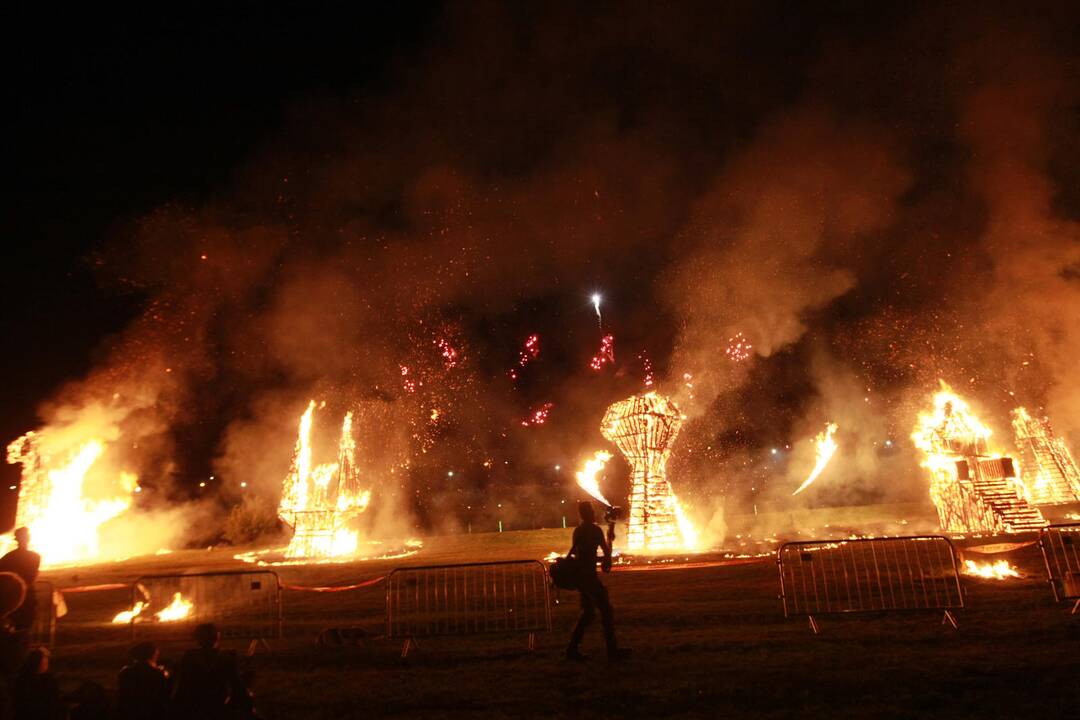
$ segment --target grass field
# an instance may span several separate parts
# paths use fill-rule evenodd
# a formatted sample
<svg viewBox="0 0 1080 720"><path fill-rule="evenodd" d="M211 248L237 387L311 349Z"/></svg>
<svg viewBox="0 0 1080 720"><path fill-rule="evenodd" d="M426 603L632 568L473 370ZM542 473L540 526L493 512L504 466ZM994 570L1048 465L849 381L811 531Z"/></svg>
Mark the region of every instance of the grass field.
<svg viewBox="0 0 1080 720"><path fill-rule="evenodd" d="M285 637L250 659L258 708L268 718L635 716L680 717L1010 717L1058 718L1074 714L1080 705L1080 617L1055 604L1045 582L1038 548L1028 545L1006 555L1026 577L1003 582L965 578L969 607L958 613L959 630L941 625L939 615L822 617L820 637L811 635L804 619L785 620L779 607L776 565L772 557L735 565L613 573L605 578L615 605L621 643L634 649L632 660L615 668L605 663L598 626L585 639L589 662L570 665L560 655L577 613L576 596L564 594L553 610L554 632L538 636L536 652L528 653L524 635L460 639L428 639L403 662L398 642L373 639L357 647L325 648L313 642L321 628L356 625L380 634L384 615L384 585L340 593L284 592ZM569 530L540 531L429 538L420 554L396 560L274 568L286 585L345 585L383 575L395 566L541 557L569 546ZM128 643L127 627L108 625L108 617L128 605L128 593L117 590L66 595L70 613L59 622L54 667L66 689L87 678L112 687ZM140 574L230 568L254 569L233 559L231 551L193 551L44 574L58 587L131 581ZM163 659L175 661L182 646L167 646Z"/></svg>

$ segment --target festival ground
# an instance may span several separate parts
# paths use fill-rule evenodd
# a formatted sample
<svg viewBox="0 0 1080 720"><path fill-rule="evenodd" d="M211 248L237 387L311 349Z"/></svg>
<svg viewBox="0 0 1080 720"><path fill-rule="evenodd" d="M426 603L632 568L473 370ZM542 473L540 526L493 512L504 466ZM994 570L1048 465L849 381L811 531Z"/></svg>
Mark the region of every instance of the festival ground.
<svg viewBox="0 0 1080 720"><path fill-rule="evenodd" d="M1024 576L1002 582L964 577L968 607L958 613L959 630L942 625L936 614L821 617L821 635L811 635L804 618L785 619L780 608L775 556L727 559L718 553L700 557L695 568L668 564L643 572L618 569L606 578L617 613L620 641L635 651L629 662L612 668L604 661L599 627L587 636L585 650L593 655L584 665L565 662L560 655L577 614L576 595L564 593L553 611L553 633L538 635L536 652L528 652L524 635L426 639L402 661L400 642L376 638L384 629L384 583L344 592L284 591L284 636L250 659L258 705L267 718L607 716L824 717L1062 717L1080 704L1076 670L1080 617L1053 603L1037 546L1029 543L1002 555L964 557L1006 557ZM429 538L419 554L396 560L274 567L285 586L335 586L381 577L395 566L543 557L568 546L569 530L543 530ZM66 690L89 678L112 688L129 642L128 627L109 624L112 614L128 606L130 594L122 589L65 594L70 613L59 621L54 666ZM141 574L255 568L234 559L232 549L178 552L112 564L49 571L42 576L60 588L132 581ZM356 646L324 647L314 642L320 629L361 626L374 636ZM1034 538L1012 536L982 542L1024 543ZM179 644L163 651L165 661L178 659Z"/></svg>

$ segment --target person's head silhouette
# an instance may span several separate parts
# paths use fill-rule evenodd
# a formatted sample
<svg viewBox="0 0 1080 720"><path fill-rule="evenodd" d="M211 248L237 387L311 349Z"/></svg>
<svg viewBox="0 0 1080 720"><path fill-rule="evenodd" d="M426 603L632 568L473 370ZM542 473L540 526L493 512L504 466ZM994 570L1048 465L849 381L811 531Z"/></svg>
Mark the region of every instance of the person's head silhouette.
<svg viewBox="0 0 1080 720"><path fill-rule="evenodd" d="M586 523L594 523L596 518L595 513L595 509L590 501L580 501L578 504L578 510L581 520Z"/></svg>
<svg viewBox="0 0 1080 720"><path fill-rule="evenodd" d="M201 648L210 649L217 647L220 639L220 633L214 624L210 623L206 623L196 626L193 635L196 642Z"/></svg>
<svg viewBox="0 0 1080 720"><path fill-rule="evenodd" d="M29 544L30 534L28 527L20 527L15 529L13 534L19 548L27 549Z"/></svg>
<svg viewBox="0 0 1080 720"><path fill-rule="evenodd" d="M128 653L129 661L134 662L142 662L148 664L155 664L159 655L159 650L153 642L146 641L135 644L130 648Z"/></svg>

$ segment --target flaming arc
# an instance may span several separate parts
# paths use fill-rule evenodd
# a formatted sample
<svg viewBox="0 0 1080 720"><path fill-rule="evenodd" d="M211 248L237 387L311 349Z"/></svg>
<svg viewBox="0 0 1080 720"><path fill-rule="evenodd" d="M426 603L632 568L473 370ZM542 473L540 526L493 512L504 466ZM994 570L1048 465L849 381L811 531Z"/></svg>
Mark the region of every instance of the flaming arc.
<svg viewBox="0 0 1080 720"><path fill-rule="evenodd" d="M797 495L811 485L822 473L828 465L838 448L834 436L838 428L837 424L831 422L826 425L826 429L817 435L814 440L816 448L816 458L815 465L806 479L791 495Z"/></svg>
<svg viewBox="0 0 1080 720"><path fill-rule="evenodd" d="M655 551L693 549L697 543L696 531L682 509L666 475L666 465L684 417L671 400L652 391L613 404L607 409L601 425L601 433L620 450L631 466L631 488L627 547L631 550Z"/></svg>
<svg viewBox="0 0 1080 720"><path fill-rule="evenodd" d="M604 497L599 488L598 476L603 469L613 456L608 452L600 450L594 453L593 457L585 462L582 470L576 472L575 475L578 485L598 501L606 505L611 506L610 502Z"/></svg>
<svg viewBox="0 0 1080 720"><path fill-rule="evenodd" d="M347 556L358 551L359 533L351 527L352 521L367 509L371 491L361 489L355 462L356 445L352 435L352 412L346 413L341 428L337 462L314 465L311 435L316 403L312 399L300 420L297 441L290 470L284 482L278 513L282 520L295 531L285 554L290 558L321 558Z"/></svg>

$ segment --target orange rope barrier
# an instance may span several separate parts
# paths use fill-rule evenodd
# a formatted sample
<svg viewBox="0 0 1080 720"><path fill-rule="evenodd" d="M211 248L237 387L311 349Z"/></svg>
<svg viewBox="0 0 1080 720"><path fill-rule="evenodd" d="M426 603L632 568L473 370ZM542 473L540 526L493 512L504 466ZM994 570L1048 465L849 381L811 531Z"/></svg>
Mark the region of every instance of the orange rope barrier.
<svg viewBox="0 0 1080 720"><path fill-rule="evenodd" d="M371 586L376 584L385 580L385 576L380 576L357 584L342 586L313 586L281 585L282 589L287 590L315 592L339 592L353 590Z"/></svg>

